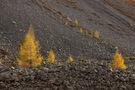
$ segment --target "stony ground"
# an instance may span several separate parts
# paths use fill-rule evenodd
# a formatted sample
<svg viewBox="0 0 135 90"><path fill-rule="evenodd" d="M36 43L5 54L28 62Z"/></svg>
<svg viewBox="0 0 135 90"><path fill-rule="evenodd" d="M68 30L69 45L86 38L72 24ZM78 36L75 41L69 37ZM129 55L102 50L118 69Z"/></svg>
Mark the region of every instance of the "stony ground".
<svg viewBox="0 0 135 90"><path fill-rule="evenodd" d="M135 68L134 63L135 65L135 60L126 60L125 63L128 67L126 70L118 69L112 69L108 66L111 62L111 60L107 61L108 60L100 60L92 59L88 60L84 59L74 60L73 62L69 62L57 60L55 64L53 64L47 63L44 59L43 65L39 67L35 68L22 68L17 66L16 63L10 62L7 63L5 62L4 61L7 61L6 57L5 57L3 62L0 66L0 86L1 90L128 90L135 90Z"/></svg>

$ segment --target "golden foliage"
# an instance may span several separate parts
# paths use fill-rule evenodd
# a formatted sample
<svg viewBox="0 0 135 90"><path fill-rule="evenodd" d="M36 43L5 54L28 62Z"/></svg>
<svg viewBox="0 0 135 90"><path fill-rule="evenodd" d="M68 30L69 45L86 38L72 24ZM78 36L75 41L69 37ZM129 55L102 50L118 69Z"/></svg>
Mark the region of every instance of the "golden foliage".
<svg viewBox="0 0 135 90"><path fill-rule="evenodd" d="M95 31L94 36L96 39L99 39L99 32L97 31Z"/></svg>
<svg viewBox="0 0 135 90"><path fill-rule="evenodd" d="M33 67L41 65L42 61L43 58L39 52L40 48L39 46L39 42L35 39L34 30L31 24L28 31L28 32L25 36L23 41L20 46L17 60L18 61L18 65L24 67Z"/></svg>
<svg viewBox="0 0 135 90"><path fill-rule="evenodd" d="M73 62L73 58L70 56L69 55L68 60L69 62Z"/></svg>
<svg viewBox="0 0 135 90"><path fill-rule="evenodd" d="M121 52L120 54L118 49L117 49L113 57L113 61L111 65L112 68L119 68L126 69L128 67L124 64L124 60L121 54Z"/></svg>
<svg viewBox="0 0 135 90"><path fill-rule="evenodd" d="M47 60L49 63L54 63L55 61L55 55L52 49L51 51L50 49L49 54Z"/></svg>
<svg viewBox="0 0 135 90"><path fill-rule="evenodd" d="M78 20L76 18L75 23L75 27L79 26L78 25Z"/></svg>

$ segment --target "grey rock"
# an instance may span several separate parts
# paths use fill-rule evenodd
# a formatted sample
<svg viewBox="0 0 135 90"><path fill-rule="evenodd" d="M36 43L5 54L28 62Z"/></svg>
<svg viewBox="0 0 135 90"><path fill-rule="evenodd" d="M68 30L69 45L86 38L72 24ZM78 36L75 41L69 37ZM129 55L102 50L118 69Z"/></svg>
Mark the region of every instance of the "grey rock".
<svg viewBox="0 0 135 90"><path fill-rule="evenodd" d="M135 80L135 74L132 74L132 76Z"/></svg>
<svg viewBox="0 0 135 90"><path fill-rule="evenodd" d="M121 89L126 90L127 88L127 87L123 85L122 84Z"/></svg>
<svg viewBox="0 0 135 90"><path fill-rule="evenodd" d="M74 90L74 87L72 86L67 86L67 89L70 90Z"/></svg>

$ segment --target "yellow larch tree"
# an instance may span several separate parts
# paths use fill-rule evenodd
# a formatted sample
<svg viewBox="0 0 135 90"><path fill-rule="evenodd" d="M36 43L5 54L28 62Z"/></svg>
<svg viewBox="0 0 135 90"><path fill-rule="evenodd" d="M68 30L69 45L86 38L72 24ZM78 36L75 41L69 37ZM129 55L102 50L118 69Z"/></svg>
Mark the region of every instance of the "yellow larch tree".
<svg viewBox="0 0 135 90"><path fill-rule="evenodd" d="M49 63L54 63L55 61L55 55L52 49L51 51L50 49L47 60Z"/></svg>
<svg viewBox="0 0 135 90"><path fill-rule="evenodd" d="M39 51L40 50L39 43L35 38L33 26L31 24L28 31L28 32L25 36L20 46L17 60L19 66L24 67L35 67L41 65L43 57L41 55Z"/></svg>
<svg viewBox="0 0 135 90"><path fill-rule="evenodd" d="M94 38L99 39L99 32L97 31L95 31L94 36Z"/></svg>
<svg viewBox="0 0 135 90"><path fill-rule="evenodd" d="M72 56L69 56L68 59L69 62L73 62L73 60Z"/></svg>
<svg viewBox="0 0 135 90"><path fill-rule="evenodd" d="M79 26L78 25L78 21L79 20L75 19L75 27Z"/></svg>
<svg viewBox="0 0 135 90"><path fill-rule="evenodd" d="M92 29L90 29L89 32L90 37L92 38L93 37L92 33L93 35Z"/></svg>
<svg viewBox="0 0 135 90"><path fill-rule="evenodd" d="M117 49L113 57L113 61L111 65L112 68L119 68L126 69L128 67L124 64L124 60L121 54L121 52L120 54L118 49Z"/></svg>
<svg viewBox="0 0 135 90"><path fill-rule="evenodd" d="M81 33L83 33L83 29L81 27L79 31Z"/></svg>

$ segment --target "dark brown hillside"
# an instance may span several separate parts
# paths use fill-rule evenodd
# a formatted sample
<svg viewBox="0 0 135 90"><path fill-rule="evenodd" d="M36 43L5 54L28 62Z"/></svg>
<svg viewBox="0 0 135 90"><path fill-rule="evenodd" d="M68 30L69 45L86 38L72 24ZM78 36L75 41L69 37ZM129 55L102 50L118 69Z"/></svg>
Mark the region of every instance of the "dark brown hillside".
<svg viewBox="0 0 135 90"><path fill-rule="evenodd" d="M135 7L135 0L123 0L130 5L130 6Z"/></svg>

